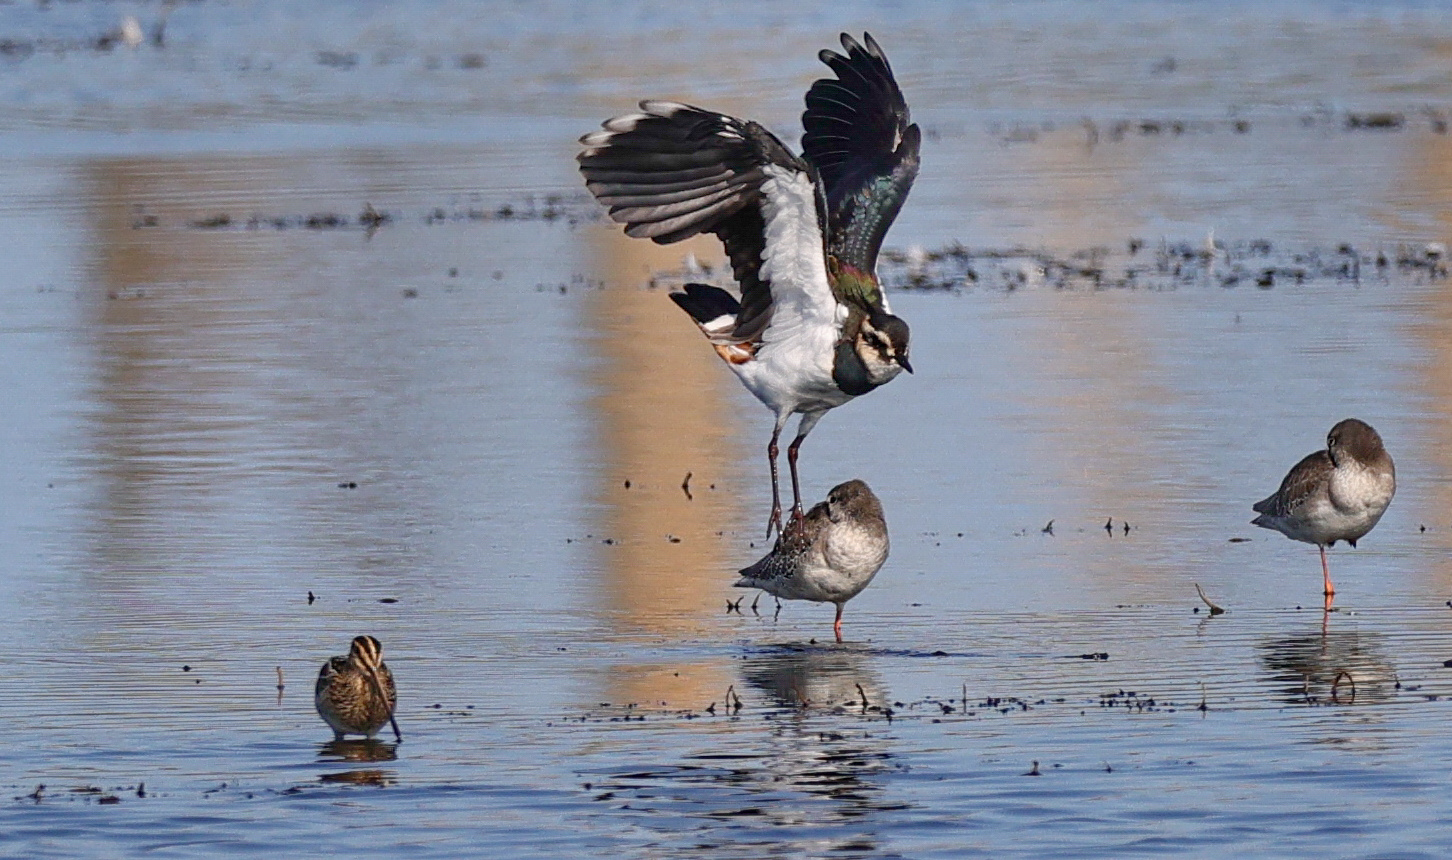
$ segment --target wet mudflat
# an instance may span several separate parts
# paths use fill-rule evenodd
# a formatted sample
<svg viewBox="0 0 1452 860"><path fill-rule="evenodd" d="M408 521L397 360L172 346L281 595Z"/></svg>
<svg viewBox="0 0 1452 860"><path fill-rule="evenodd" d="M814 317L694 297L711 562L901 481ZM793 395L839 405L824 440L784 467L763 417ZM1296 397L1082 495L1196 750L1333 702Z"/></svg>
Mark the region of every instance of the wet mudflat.
<svg viewBox="0 0 1452 860"><path fill-rule="evenodd" d="M0 287L0 547L0 683L12 739L0 766L0 854L28 857L391 852L411 856L1055 856L1284 853L1444 856L1452 611L1447 242L1451 12L1439 6L1315 8L1291 2L1209 11L1175 5L947 7L696 12L644 3L597 14L543 4L482 12L467 4L300 11L277 4L183 4L167 14L163 44L99 44L128 14L153 33L161 6L72 3L0 13L0 187L7 265ZM722 367L664 291L720 257L709 241L655 249L603 224L573 173L574 138L644 96L674 97L759 118L792 139L818 51L841 29L871 29L888 51L926 136L923 175L888 241L893 308L913 325L913 374L827 416L802 451L808 495L859 476L884 500L894 554L871 587L847 606L844 644L831 642L831 607L743 596L732 574L765 551L767 414ZM1250 506L1348 415L1376 425L1398 465L1398 498L1359 548L1331 551L1337 610L1322 613L1316 550L1250 526ZM379 637L398 682L404 743L333 743L311 705L316 668L363 631ZM1195 585L1228 613L1210 617Z"/></svg>

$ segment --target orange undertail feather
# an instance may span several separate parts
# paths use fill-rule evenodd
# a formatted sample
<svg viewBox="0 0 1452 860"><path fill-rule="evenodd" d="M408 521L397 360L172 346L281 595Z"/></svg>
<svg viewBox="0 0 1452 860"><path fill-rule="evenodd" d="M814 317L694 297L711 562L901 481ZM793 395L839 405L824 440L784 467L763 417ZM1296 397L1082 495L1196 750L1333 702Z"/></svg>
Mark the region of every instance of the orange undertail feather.
<svg viewBox="0 0 1452 860"><path fill-rule="evenodd" d="M729 344L714 343L713 346L722 359L732 364L745 364L755 357L756 343L749 343Z"/></svg>

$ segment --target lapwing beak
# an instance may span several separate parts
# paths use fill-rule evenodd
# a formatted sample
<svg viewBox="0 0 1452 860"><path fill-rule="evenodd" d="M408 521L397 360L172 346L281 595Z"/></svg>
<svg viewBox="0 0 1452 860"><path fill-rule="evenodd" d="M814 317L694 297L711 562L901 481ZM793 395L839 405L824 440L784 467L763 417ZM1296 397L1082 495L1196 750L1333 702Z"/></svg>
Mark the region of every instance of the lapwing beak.
<svg viewBox="0 0 1452 860"><path fill-rule="evenodd" d="M914 372L910 363L906 356L899 356L897 359L897 363L906 371L911 374Z"/></svg>

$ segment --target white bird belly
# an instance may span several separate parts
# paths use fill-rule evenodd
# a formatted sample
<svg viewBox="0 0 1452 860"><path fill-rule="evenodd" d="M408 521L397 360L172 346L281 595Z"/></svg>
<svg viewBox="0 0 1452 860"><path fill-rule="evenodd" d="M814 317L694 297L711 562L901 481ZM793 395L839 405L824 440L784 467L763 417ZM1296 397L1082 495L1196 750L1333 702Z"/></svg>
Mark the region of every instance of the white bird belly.
<svg viewBox="0 0 1452 860"><path fill-rule="evenodd" d="M747 388L760 400L779 415L795 412L820 412L842 405L853 398L838 387L833 377L833 364L837 333L833 325L807 330L799 330L794 337L764 344L752 360L732 367Z"/></svg>
<svg viewBox="0 0 1452 860"><path fill-rule="evenodd" d="M884 564L888 554L888 542L866 530L845 525L833 525L821 551L811 553L804 561L802 569L793 577L789 587L792 594L778 594L788 599L802 599L820 602L845 602L864 590Z"/></svg>
<svg viewBox="0 0 1452 860"><path fill-rule="evenodd" d="M1299 541L1325 545L1337 540L1355 541L1367 534L1378 522L1388 507L1393 491L1392 478L1379 476L1369 470L1340 468L1333 472L1328 493L1316 496L1292 517L1282 518L1278 527L1286 536Z"/></svg>

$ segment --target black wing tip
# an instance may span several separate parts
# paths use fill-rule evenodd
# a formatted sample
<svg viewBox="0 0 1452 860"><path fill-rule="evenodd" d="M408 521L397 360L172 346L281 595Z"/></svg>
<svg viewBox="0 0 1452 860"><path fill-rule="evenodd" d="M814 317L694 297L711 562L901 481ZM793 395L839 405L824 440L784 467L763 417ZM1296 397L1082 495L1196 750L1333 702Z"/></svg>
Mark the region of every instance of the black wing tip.
<svg viewBox="0 0 1452 860"><path fill-rule="evenodd" d="M864 31L861 44L849 33L844 31L840 35L839 39L843 49L847 51L849 56L856 53L864 53L876 59L886 60L881 48L870 32Z"/></svg>
<svg viewBox="0 0 1452 860"><path fill-rule="evenodd" d="M850 65L863 56L886 64L886 57L879 45L870 33L864 32L862 44L858 42L851 34L844 31L840 33L839 40L845 55L831 49L821 49L817 55L818 59L834 71L838 71L837 64L842 63Z"/></svg>
<svg viewBox="0 0 1452 860"><path fill-rule="evenodd" d="M718 287L696 283L683 284L683 291L674 291L669 294L670 298L683 310L699 323L707 323L722 316L735 316L740 312L741 306L738 300L728 292Z"/></svg>
<svg viewBox="0 0 1452 860"><path fill-rule="evenodd" d="M840 32L839 40L845 55L826 48L818 52L818 58L831 68L835 61L851 63L862 56L887 65L886 54L870 32L864 31L862 41L858 42L849 32Z"/></svg>
<svg viewBox="0 0 1452 860"><path fill-rule="evenodd" d="M865 47L845 31L840 36L846 55L827 49L819 50L818 59L831 70L835 77L816 80L806 94L807 115L817 112L828 118L841 114L841 110L830 103L838 102L856 112L855 106L879 104L890 112L900 127L910 121L907 104L884 52L870 33L863 33Z"/></svg>
<svg viewBox="0 0 1452 860"><path fill-rule="evenodd" d="M904 131L895 151L906 153L911 153L915 156L921 148L922 134L920 127L915 123L910 123Z"/></svg>

